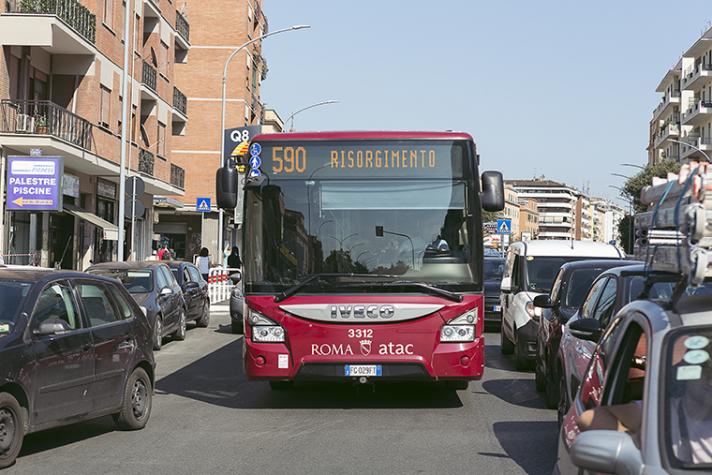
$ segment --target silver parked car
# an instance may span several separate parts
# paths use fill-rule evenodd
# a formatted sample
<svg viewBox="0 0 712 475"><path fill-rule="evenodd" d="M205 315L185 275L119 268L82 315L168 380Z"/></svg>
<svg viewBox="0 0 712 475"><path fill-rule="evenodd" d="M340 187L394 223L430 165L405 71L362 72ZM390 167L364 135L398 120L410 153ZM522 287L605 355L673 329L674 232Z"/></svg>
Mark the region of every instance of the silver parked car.
<svg viewBox="0 0 712 475"><path fill-rule="evenodd" d="M712 307L709 296L687 291L671 305L670 300L638 300L627 305L611 320L593 354L576 396L563 420L559 440L558 458L555 473L570 474L589 473L640 474L682 473L689 471L696 473L712 473L712 325Z"/></svg>

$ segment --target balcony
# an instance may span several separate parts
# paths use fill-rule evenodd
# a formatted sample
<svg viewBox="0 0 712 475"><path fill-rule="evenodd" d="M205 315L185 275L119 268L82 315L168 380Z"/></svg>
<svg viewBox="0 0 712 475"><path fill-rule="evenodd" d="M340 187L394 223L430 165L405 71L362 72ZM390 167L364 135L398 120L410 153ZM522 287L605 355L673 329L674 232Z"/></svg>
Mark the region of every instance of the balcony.
<svg viewBox="0 0 712 475"><path fill-rule="evenodd" d="M708 137L701 137L693 135L685 137L681 141L688 145L680 145L680 154L681 160L689 160L702 158L704 155L700 151L707 153L712 151L712 138Z"/></svg>
<svg viewBox="0 0 712 475"><path fill-rule="evenodd" d="M12 0L6 3L8 7L7 12L0 14L0 43L4 46L25 46L42 48L50 54L85 55L95 56L96 18L92 13L77 0Z"/></svg>
<svg viewBox="0 0 712 475"><path fill-rule="evenodd" d="M673 139L679 137L680 133L680 125L676 123L668 123L663 126L659 132L655 137L654 146L656 148L664 146L669 139Z"/></svg>
<svg viewBox="0 0 712 475"><path fill-rule="evenodd" d="M181 189L185 189L185 170L177 165L171 164L171 170L170 183L175 186Z"/></svg>
<svg viewBox="0 0 712 475"><path fill-rule="evenodd" d="M183 44L179 45L184 49L189 49L190 44L189 41L190 26L186 18L178 11L176 11L176 23L175 28L178 34L177 39Z"/></svg>
<svg viewBox="0 0 712 475"><path fill-rule="evenodd" d="M653 115L653 120L657 120L657 119L665 114L669 111L671 106L680 104L680 91L673 91L672 94L666 94L661 103L655 108Z"/></svg>
<svg viewBox="0 0 712 475"><path fill-rule="evenodd" d="M144 149L140 149L139 154L139 159L138 172L151 176L153 176L154 172L154 154Z"/></svg>
<svg viewBox="0 0 712 475"><path fill-rule="evenodd" d="M704 100L700 100L691 105L688 109L682 116L682 125L693 125L697 126L704 122L709 121L712 116L712 102Z"/></svg>
<svg viewBox="0 0 712 475"><path fill-rule="evenodd" d="M142 83L154 92L157 92L157 72L155 68L151 65L148 62L144 61L142 71Z"/></svg>
<svg viewBox="0 0 712 475"><path fill-rule="evenodd" d="M187 97L176 87L174 87L173 96L173 105L174 109L181 113L183 116L187 117Z"/></svg>
<svg viewBox="0 0 712 475"><path fill-rule="evenodd" d="M64 141L85 150L91 150L93 126L90 122L49 101L27 101L1 100L0 105L0 133L35 135L47 135Z"/></svg>
<svg viewBox="0 0 712 475"><path fill-rule="evenodd" d="M701 63L685 71L682 80L682 90L698 91L707 85L712 79L712 64Z"/></svg>

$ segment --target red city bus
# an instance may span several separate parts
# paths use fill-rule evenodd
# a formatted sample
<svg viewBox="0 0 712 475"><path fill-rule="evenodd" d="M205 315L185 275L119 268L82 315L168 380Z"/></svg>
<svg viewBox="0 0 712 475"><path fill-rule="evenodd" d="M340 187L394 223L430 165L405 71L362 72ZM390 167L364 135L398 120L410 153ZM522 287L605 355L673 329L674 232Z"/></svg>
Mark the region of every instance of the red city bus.
<svg viewBox="0 0 712 475"><path fill-rule="evenodd" d="M248 379L268 380L275 389L296 381L341 381L412 380L445 381L459 389L482 376L484 366L482 209L496 211L504 208L502 177L497 171L478 176L478 158L472 137L466 133L333 132L329 133L286 133L255 136L251 143L252 165L259 167L248 172L244 189L243 265L244 307L244 364Z"/></svg>

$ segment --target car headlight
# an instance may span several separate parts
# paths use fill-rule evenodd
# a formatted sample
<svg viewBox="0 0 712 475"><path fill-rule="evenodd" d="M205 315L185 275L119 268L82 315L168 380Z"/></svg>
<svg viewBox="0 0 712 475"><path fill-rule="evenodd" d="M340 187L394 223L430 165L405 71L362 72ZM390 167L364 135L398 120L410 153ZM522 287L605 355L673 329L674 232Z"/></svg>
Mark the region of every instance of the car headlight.
<svg viewBox="0 0 712 475"><path fill-rule="evenodd" d="M452 320L441 328L440 342L472 342L475 338L475 329L478 319L477 309L473 309L464 314L459 316Z"/></svg>
<svg viewBox="0 0 712 475"><path fill-rule="evenodd" d="M252 329L252 339L256 342L264 342L268 343L285 341L285 330L278 324L272 320L258 312L250 309L248 321Z"/></svg>

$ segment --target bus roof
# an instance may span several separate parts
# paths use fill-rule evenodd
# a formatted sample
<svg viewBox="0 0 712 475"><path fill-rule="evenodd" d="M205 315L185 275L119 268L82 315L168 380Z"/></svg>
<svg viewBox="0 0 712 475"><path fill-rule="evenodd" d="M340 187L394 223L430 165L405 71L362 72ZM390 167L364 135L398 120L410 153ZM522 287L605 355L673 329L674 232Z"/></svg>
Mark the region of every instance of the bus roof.
<svg viewBox="0 0 712 475"><path fill-rule="evenodd" d="M431 132L399 131L333 131L329 132L308 132L286 133L259 134L254 137L253 141L267 142L268 141L287 141L294 140L315 141L322 140L326 141L347 140L431 140L466 140L473 141L473 137L470 134L462 132Z"/></svg>

